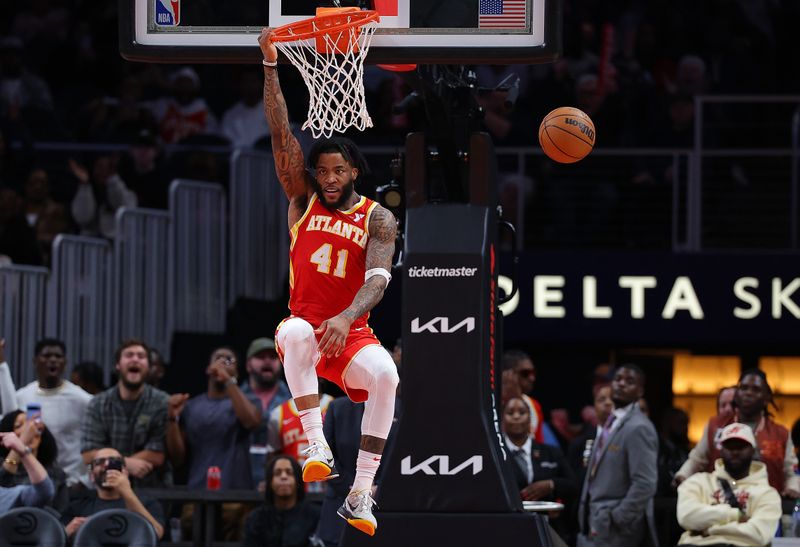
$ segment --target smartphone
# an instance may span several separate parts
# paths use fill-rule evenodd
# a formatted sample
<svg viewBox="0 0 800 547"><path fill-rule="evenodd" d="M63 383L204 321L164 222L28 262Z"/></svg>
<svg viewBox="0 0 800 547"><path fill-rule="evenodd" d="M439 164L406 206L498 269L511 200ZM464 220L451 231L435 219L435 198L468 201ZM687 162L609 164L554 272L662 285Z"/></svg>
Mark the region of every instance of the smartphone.
<svg viewBox="0 0 800 547"><path fill-rule="evenodd" d="M106 484L106 478L108 471L113 470L122 471L123 464L123 460L119 459L114 459L108 461L106 468L103 472L101 476L101 484L105 486Z"/></svg>
<svg viewBox="0 0 800 547"><path fill-rule="evenodd" d="M29 420L41 420L41 405L38 403L29 403L26 408L26 418Z"/></svg>
<svg viewBox="0 0 800 547"><path fill-rule="evenodd" d="M107 465L106 470L113 470L122 471L123 465L123 461L119 459L115 459L113 460L109 460Z"/></svg>

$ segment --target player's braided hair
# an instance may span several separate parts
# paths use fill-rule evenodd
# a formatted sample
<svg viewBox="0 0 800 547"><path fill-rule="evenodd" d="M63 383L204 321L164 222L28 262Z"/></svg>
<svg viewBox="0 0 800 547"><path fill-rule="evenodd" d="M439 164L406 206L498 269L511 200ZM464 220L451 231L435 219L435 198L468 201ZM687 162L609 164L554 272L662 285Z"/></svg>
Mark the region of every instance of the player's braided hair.
<svg viewBox="0 0 800 547"><path fill-rule="evenodd" d="M340 153L345 160L353 167L357 168L362 176L371 173L367 161L356 144L348 138L337 136L328 138L319 140L315 142L310 151L308 159L308 167L313 171L316 167L320 155L324 153Z"/></svg>
<svg viewBox="0 0 800 547"><path fill-rule="evenodd" d="M763 410L763 415L770 417L773 415L769 410L769 404L777 411L779 409L774 399L774 394L767 380L767 375L763 370L755 368L744 370L738 379L740 384L744 378L748 376L759 376L763 381L764 386L767 392L767 400ZM738 390L738 383L737 388Z"/></svg>

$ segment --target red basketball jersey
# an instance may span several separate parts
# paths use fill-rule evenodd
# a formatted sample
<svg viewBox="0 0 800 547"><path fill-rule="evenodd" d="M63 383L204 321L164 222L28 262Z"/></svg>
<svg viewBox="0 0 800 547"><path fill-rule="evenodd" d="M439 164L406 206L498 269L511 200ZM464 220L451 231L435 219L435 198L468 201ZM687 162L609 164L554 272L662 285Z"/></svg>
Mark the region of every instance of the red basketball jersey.
<svg viewBox="0 0 800 547"><path fill-rule="evenodd" d="M289 399L283 403L278 409L278 423L281 446L280 453L292 456L301 466L304 462L306 457L302 455L302 451L308 448L309 444L297 411L293 399ZM328 407L333 398L330 395L324 394L320 398L320 408L323 420L324 420Z"/></svg>
<svg viewBox="0 0 800 547"><path fill-rule="evenodd" d="M355 295L364 283L369 218L378 203L363 197L348 211L335 210L331 211L321 204L314 193L302 218L291 228L290 267L290 297L289 306L292 315L306 320L314 327L345 310L352 302ZM358 328L367 325L368 312L354 321L351 328Z"/></svg>
<svg viewBox="0 0 800 547"><path fill-rule="evenodd" d="M307 458L302 453L309 445L307 437L304 431L293 399L289 399L276 409L278 413L277 420L279 429L278 433L282 446L279 452L291 456L302 466ZM324 493L324 482L315 482L313 483L305 483L305 492L310 493ZM323 421L330 403L334 399L330 395L322 394L320 398L320 408Z"/></svg>

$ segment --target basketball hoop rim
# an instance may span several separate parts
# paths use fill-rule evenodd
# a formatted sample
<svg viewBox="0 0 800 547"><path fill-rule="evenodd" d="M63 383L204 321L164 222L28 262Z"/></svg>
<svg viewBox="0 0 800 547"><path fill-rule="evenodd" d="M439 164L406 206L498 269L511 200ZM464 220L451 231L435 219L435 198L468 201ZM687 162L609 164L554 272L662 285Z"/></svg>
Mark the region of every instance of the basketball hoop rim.
<svg viewBox="0 0 800 547"><path fill-rule="evenodd" d="M356 9L311 17L303 20L283 25L274 29L271 38L271 42L289 42L306 40L341 31L353 27L360 27L372 22L380 22L379 12L375 10L360 10ZM313 27L314 23L324 22L333 21L332 26L322 26L318 24L316 30L293 34L287 33L298 27L309 25Z"/></svg>

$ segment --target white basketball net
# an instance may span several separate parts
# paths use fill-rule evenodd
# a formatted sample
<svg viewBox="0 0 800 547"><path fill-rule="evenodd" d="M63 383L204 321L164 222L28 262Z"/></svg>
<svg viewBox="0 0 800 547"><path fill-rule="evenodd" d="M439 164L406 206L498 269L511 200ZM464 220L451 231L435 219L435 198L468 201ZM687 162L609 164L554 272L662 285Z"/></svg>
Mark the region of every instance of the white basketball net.
<svg viewBox="0 0 800 547"><path fill-rule="evenodd" d="M360 26L351 26L340 31L326 32L319 37L326 42L326 50L337 54L318 52L315 37L290 42L278 41L273 42L300 72L307 86L310 98L307 121L303 124L302 129L310 128L314 138L329 137L335 132L343 133L348 127L354 127L361 131L373 125L365 104L364 78L363 67L377 23L372 20ZM357 44L357 47L346 47L344 52L339 44ZM318 29L315 22L314 31Z"/></svg>

